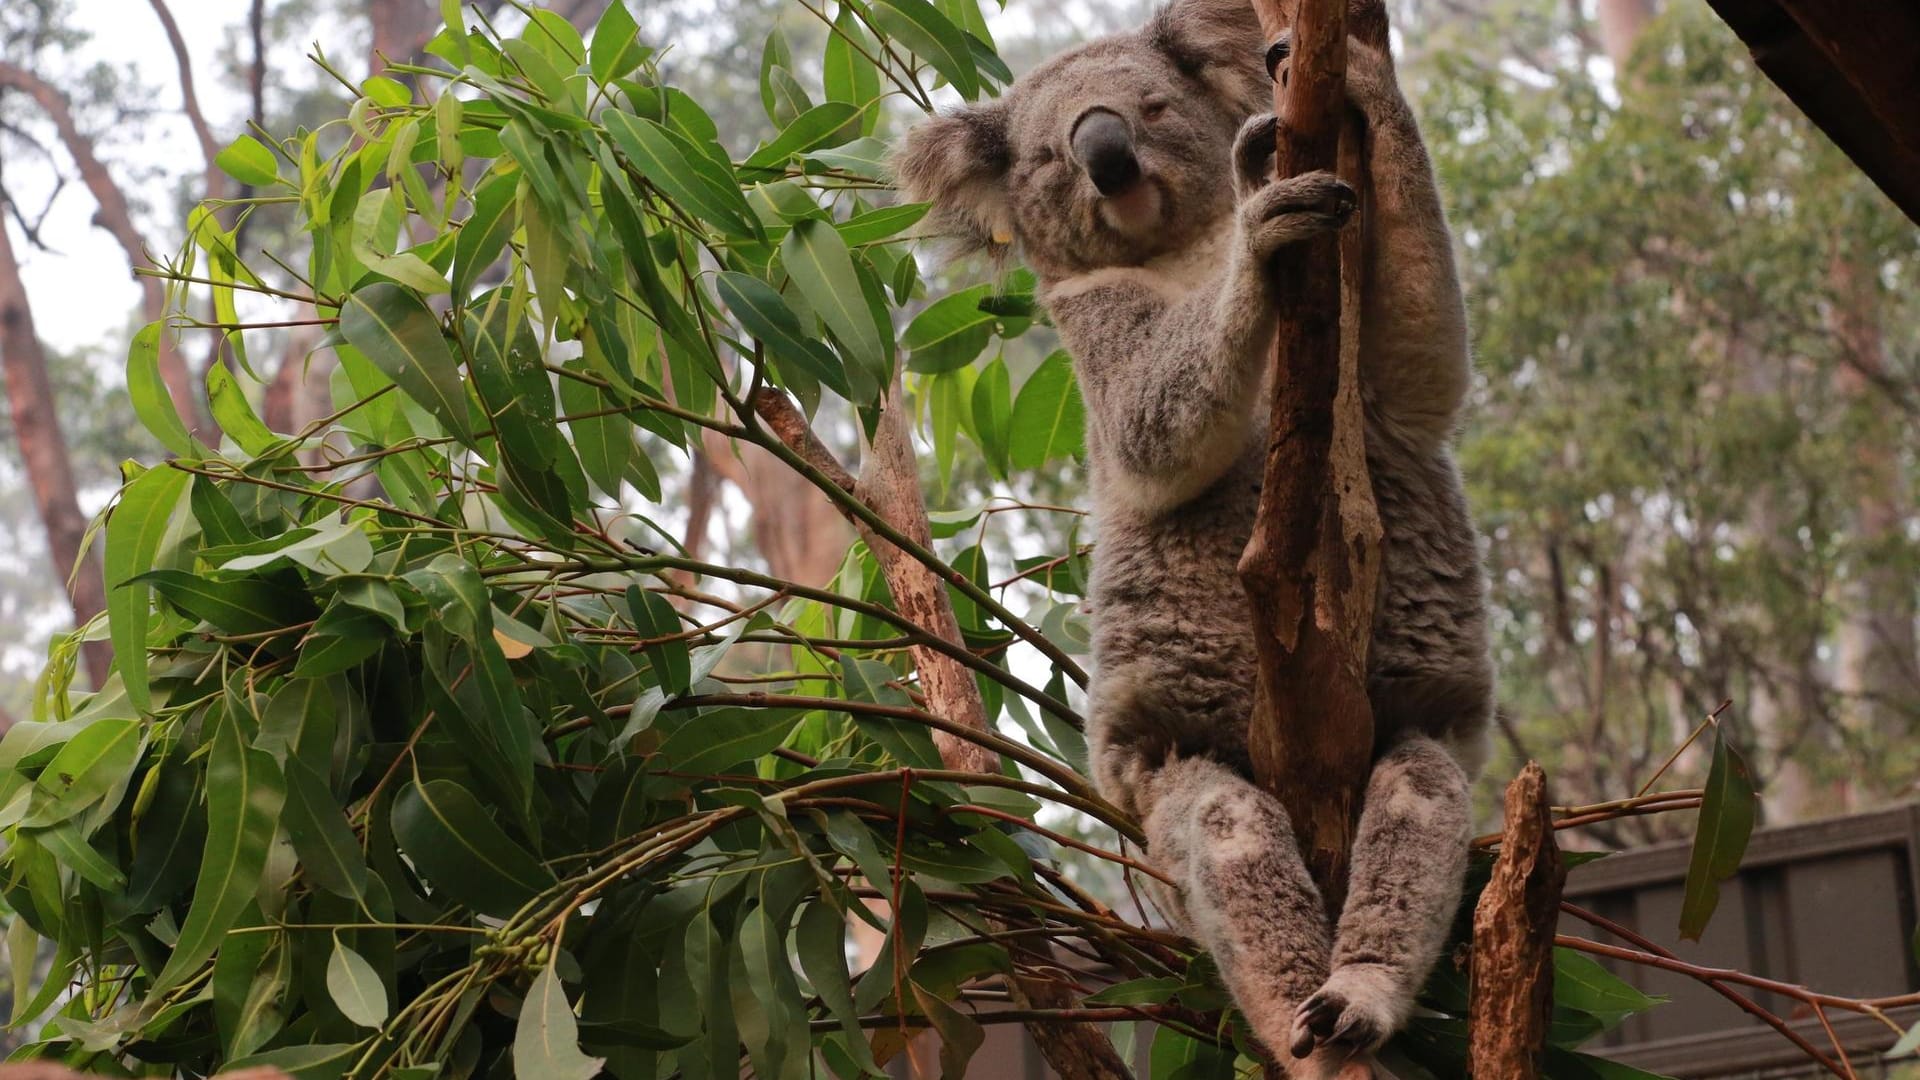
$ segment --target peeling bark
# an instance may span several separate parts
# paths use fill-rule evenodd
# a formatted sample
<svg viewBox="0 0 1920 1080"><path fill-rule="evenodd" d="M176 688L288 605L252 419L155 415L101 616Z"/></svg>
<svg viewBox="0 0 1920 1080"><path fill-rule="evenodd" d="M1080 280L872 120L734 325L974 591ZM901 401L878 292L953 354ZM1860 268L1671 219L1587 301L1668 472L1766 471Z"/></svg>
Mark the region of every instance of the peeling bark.
<svg viewBox="0 0 1920 1080"><path fill-rule="evenodd" d="M1555 842L1544 772L1536 762L1530 762L1506 789L1505 822L1498 859L1475 911L1469 997L1469 1074L1481 1080L1530 1080L1540 1075L1551 1009L1553 940L1566 872Z"/></svg>

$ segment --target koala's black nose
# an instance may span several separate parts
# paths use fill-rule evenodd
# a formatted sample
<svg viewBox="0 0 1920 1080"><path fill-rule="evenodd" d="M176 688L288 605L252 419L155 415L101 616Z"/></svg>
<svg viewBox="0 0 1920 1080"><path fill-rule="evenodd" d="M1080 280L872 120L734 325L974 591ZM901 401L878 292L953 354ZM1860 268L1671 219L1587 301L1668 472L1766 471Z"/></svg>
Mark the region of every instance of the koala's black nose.
<svg viewBox="0 0 1920 1080"><path fill-rule="evenodd" d="M1077 121L1071 136L1071 146L1074 159L1085 171L1103 196L1117 195L1127 190L1140 178L1141 168L1134 151L1132 135L1127 123L1117 114L1105 109L1091 109Z"/></svg>

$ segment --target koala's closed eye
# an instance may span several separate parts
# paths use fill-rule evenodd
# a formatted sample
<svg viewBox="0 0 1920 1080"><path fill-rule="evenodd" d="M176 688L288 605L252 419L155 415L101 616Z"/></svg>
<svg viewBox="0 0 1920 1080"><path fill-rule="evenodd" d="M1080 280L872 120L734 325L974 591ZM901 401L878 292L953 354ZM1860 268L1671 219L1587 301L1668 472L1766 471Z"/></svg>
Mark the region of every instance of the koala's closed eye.
<svg viewBox="0 0 1920 1080"><path fill-rule="evenodd" d="M1157 121L1165 115L1169 106L1169 101L1165 98L1155 96L1145 99L1142 104L1141 111L1142 118L1148 122Z"/></svg>
<svg viewBox="0 0 1920 1080"><path fill-rule="evenodd" d="M1034 166L1043 166L1053 163L1057 157L1055 149L1049 145L1041 145L1026 155L1026 159Z"/></svg>

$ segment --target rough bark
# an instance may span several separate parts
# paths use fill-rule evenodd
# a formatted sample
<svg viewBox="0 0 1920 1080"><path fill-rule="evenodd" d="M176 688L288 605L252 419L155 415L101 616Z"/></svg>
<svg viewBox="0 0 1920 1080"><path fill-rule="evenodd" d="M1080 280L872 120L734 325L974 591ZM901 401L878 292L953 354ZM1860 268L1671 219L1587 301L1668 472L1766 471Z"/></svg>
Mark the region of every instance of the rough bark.
<svg viewBox="0 0 1920 1080"><path fill-rule="evenodd" d="M105 594L101 566L90 553L83 563L80 557L88 520L78 506L76 483L48 373L45 354L38 338L18 262L4 226L0 226L0 357L16 440L38 513L46 533L52 567L62 584L71 581L68 597L76 627L82 625L105 609ZM82 651L94 687L104 686L112 655L106 642L90 642Z"/></svg>
<svg viewBox="0 0 1920 1080"><path fill-rule="evenodd" d="M1501 847L1492 876L1475 909L1469 1011L1470 1075L1481 1080L1530 1080L1540 1075L1551 1008L1553 938L1566 872L1555 842L1544 771L1532 761L1507 788Z"/></svg>
<svg viewBox="0 0 1920 1080"><path fill-rule="evenodd" d="M61 139L98 207L94 222L117 240L132 271L153 266L144 239L134 224L129 204L113 177L94 152L92 140L80 131L63 93L33 73L8 62L0 61L0 85L24 92L36 102L54 124ZM199 439L211 446L217 442L217 432L203 419L193 378L171 334L161 334L158 360L159 370L181 418ZM142 289L142 317L149 322L161 320L166 314L166 293L162 282L153 276L135 276Z"/></svg>
<svg viewBox="0 0 1920 1080"><path fill-rule="evenodd" d="M1372 719L1363 670L1378 566L1378 523L1366 471L1353 347L1343 349L1341 241L1330 236L1283 251L1274 266L1279 329L1265 473L1253 534L1238 569L1249 598L1259 666L1249 743L1257 779L1287 807L1311 873L1332 911L1338 911L1344 895L1348 853L1372 754ZM1290 78L1274 92L1283 134L1275 158L1280 177L1337 167L1345 104L1346 0L1300 0L1288 11L1276 0L1259 0L1255 6L1268 39L1292 26Z"/></svg>

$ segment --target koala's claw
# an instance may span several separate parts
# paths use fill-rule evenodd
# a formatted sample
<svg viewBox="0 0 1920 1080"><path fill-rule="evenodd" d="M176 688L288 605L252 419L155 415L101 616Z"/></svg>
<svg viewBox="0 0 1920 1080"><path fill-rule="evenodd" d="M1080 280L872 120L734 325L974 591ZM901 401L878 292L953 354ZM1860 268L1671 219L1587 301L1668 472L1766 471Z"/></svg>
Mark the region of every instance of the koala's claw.
<svg viewBox="0 0 1920 1080"><path fill-rule="evenodd" d="M1265 54L1265 66L1271 80L1277 82L1281 80L1281 66L1291 55L1291 28L1282 32L1268 47Z"/></svg>
<svg viewBox="0 0 1920 1080"><path fill-rule="evenodd" d="M1309 1057L1318 1046L1332 1046L1356 1053L1373 1051L1388 1038L1396 1025L1385 988L1373 985L1373 980L1366 977L1344 982L1339 971L1324 986L1297 1009L1292 1027L1290 1051L1297 1058Z"/></svg>
<svg viewBox="0 0 1920 1080"><path fill-rule="evenodd" d="M1351 187L1329 172L1317 171L1275 182L1259 190L1242 207L1242 225L1254 256L1263 259L1283 247L1341 227L1350 217L1358 202Z"/></svg>
<svg viewBox="0 0 1920 1080"><path fill-rule="evenodd" d="M1278 134L1278 118L1272 113L1262 113L1249 118L1242 126L1234 141L1233 156L1236 168L1234 176L1237 194L1241 197L1264 186L1272 177L1271 161L1276 149Z"/></svg>

